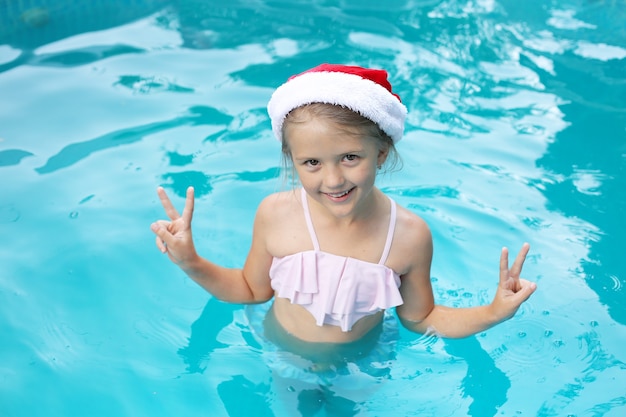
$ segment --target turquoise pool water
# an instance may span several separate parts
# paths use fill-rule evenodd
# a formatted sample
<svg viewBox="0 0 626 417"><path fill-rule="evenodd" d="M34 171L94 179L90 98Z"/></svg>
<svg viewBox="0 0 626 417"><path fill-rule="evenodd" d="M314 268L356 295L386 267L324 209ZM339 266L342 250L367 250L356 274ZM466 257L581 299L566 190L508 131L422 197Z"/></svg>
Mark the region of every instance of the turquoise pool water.
<svg viewBox="0 0 626 417"><path fill-rule="evenodd" d="M293 415L456 416L623 416L626 412L626 269L622 263L626 246L626 8L623 1L488 1L333 0L302 2L240 0L96 2L91 1L0 1L0 394L0 416L274 416ZM539 289L514 319L473 338L447 342L402 331L387 379L363 387L369 396L363 401L340 395L345 386L329 386L322 397L303 398L299 412L282 412L284 387L277 386L247 323L245 307L217 302L184 276L155 249L149 224L162 215L154 190L160 183L169 189L180 207L185 187L196 186L195 237L202 254L227 266L241 265L247 252L254 209L264 195L281 188L279 146L272 137L265 106L272 90L292 74L321 62L355 63L386 68L410 112L405 139L398 145L405 167L379 180L385 192L429 221L435 240L433 279L438 302L464 307L488 302L496 287L499 250L503 244L516 249L526 240L533 246L523 274L538 283Z"/></svg>

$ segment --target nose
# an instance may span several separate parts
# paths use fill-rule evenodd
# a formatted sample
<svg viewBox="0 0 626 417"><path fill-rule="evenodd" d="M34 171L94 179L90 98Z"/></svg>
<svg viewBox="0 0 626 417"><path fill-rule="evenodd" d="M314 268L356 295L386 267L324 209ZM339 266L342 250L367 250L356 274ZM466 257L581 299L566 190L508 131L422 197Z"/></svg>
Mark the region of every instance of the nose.
<svg viewBox="0 0 626 417"><path fill-rule="evenodd" d="M329 189L336 189L340 188L344 185L345 181L342 169L336 165L327 165L324 169L324 179L323 177L324 185Z"/></svg>

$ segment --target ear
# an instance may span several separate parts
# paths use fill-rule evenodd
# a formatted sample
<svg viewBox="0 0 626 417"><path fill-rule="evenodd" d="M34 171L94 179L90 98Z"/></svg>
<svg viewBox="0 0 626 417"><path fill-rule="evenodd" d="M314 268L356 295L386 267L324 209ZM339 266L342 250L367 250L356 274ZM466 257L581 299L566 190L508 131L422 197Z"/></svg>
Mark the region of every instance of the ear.
<svg viewBox="0 0 626 417"><path fill-rule="evenodd" d="M389 146L385 144L386 145L382 146L378 153L377 160L377 166L382 166L386 160L389 154Z"/></svg>

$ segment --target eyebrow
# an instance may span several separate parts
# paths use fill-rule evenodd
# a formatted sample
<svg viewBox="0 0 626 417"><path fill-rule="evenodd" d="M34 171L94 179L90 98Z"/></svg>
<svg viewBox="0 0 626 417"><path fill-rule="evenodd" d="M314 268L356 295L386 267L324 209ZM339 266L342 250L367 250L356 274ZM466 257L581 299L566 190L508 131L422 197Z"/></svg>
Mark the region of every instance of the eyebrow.
<svg viewBox="0 0 626 417"><path fill-rule="evenodd" d="M358 149L353 149L348 151L342 152L336 155L337 156L341 157L346 155L359 154L365 152L364 148L360 148ZM317 157L307 156L294 155L293 151L292 154L293 159L298 160L321 159Z"/></svg>
<svg viewBox="0 0 626 417"><path fill-rule="evenodd" d="M347 152L344 152L340 154L340 156L353 155L360 155L364 153L366 149L362 148L358 148L360 149L353 149Z"/></svg>

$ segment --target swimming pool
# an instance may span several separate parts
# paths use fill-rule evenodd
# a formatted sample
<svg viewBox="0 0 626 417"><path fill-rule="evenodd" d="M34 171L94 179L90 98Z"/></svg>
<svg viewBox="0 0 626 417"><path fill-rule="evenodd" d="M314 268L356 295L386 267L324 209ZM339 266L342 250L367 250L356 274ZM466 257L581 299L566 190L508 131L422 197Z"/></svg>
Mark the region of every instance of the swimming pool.
<svg viewBox="0 0 626 417"><path fill-rule="evenodd" d="M159 1L105 2L32 0L0 3L0 298L0 416L225 415L279 416L279 396L260 348L248 329L244 307L214 301L157 252L148 224L162 215L154 189L162 183L181 205L185 186L196 186L195 234L201 253L227 266L241 265L247 252L254 209L263 196L281 188L279 146L272 137L265 107L272 90L292 74L320 62L354 63L386 68L410 112L406 136L398 145L404 168L380 179L381 189L428 221L435 239L433 278L437 301L459 307L487 302L496 288L499 248L532 244L524 276L538 282L539 289L512 320L473 338L447 342L402 331L389 377L377 385L366 402L331 415L422 416L622 416L626 411L626 324L624 248L626 205L626 10L623 1L414 1L326 0L297 6L285 1ZM305 401L300 415L317 413L318 398Z"/></svg>

